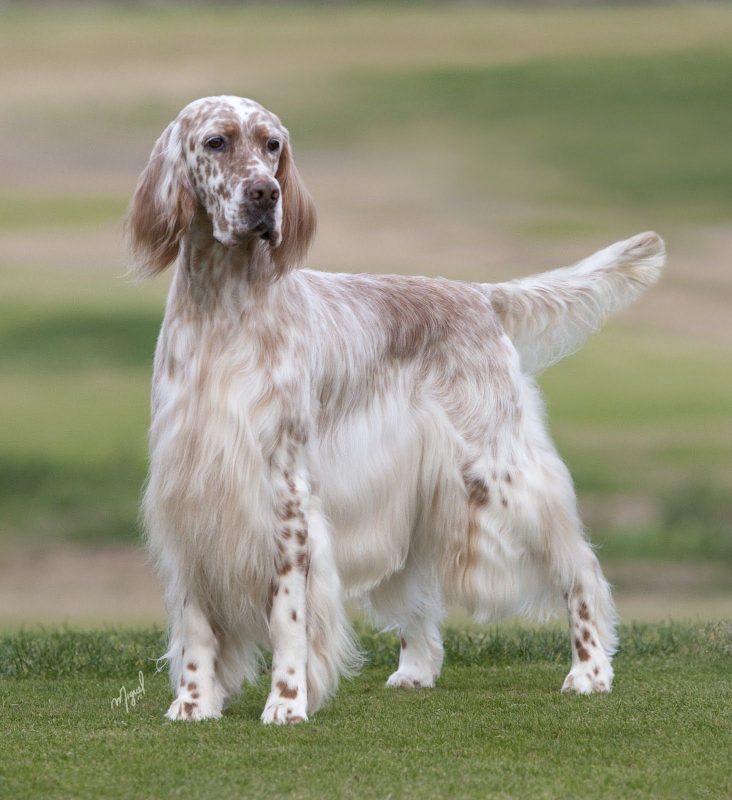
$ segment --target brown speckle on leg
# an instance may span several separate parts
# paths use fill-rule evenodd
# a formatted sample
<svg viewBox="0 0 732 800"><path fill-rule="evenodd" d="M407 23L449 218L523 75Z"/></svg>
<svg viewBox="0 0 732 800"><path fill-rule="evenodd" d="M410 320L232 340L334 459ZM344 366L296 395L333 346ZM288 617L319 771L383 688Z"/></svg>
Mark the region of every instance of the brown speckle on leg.
<svg viewBox="0 0 732 800"><path fill-rule="evenodd" d="M280 696L289 699L295 699L298 694L298 688L290 689L285 681L278 681L276 685L280 692Z"/></svg>

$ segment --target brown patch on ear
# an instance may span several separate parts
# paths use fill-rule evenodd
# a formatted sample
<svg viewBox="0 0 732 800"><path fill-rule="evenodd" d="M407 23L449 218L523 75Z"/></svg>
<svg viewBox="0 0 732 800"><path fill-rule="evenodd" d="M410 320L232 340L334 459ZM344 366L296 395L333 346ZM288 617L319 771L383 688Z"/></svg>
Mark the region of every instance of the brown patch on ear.
<svg viewBox="0 0 732 800"><path fill-rule="evenodd" d="M196 204L195 197L189 183L180 146L170 152L175 122L171 123L157 140L147 165L140 176L126 217L126 230L130 248L135 262L134 271L141 277L153 276L161 272L175 260L179 252L180 240L192 222ZM163 191L167 179L167 188Z"/></svg>
<svg viewBox="0 0 732 800"><path fill-rule="evenodd" d="M305 187L294 163L289 143L285 141L276 174L281 189L283 214L282 231L282 241L277 247L272 249L272 257L277 275L282 275L290 269L301 265L306 256L316 228L316 212L312 198Z"/></svg>

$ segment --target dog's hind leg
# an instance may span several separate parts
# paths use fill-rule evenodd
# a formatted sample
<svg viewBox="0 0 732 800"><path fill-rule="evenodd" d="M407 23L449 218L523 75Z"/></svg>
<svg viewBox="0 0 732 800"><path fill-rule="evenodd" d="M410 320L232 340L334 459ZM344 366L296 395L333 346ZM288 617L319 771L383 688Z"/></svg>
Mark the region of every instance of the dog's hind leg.
<svg viewBox="0 0 732 800"><path fill-rule="evenodd" d="M529 424L532 438L501 458L495 458L488 470L474 464L465 474L468 516L465 550L450 562L465 565L457 583L466 606L479 622L494 621L516 614L541 619L558 612L562 595L569 610L572 653L572 666L562 690L583 693L610 691L613 674L610 660L616 648L616 615L609 587L603 576L597 559L584 534L577 510L576 497L569 473L541 425Z"/></svg>
<svg viewBox="0 0 732 800"><path fill-rule="evenodd" d="M577 509L575 494L568 471L555 453L544 463L542 476L545 492L538 502L539 518L538 541L543 563L548 567L550 578L567 602L573 665L562 687L563 692L589 693L611 691L613 675L611 659L617 648L616 626L617 616L609 585L605 579L594 551L585 537Z"/></svg>
<svg viewBox="0 0 732 800"><path fill-rule="evenodd" d="M597 558L585 535L579 518L574 490L568 471L557 454L547 448L535 471L533 511L526 516L528 537L535 563L543 571L545 581L564 597L568 608L572 658L572 667L562 687L563 692L589 693L611 691L613 675L611 658L616 649L616 613L609 585L603 575Z"/></svg>
<svg viewBox="0 0 732 800"><path fill-rule="evenodd" d="M609 692L612 687L613 671L610 659L615 650L615 611L609 587L602 573L598 561L585 542L587 551L582 564L578 564L573 584L566 592L572 653L572 665L562 687L562 692L574 692L584 694L595 692Z"/></svg>
<svg viewBox="0 0 732 800"><path fill-rule="evenodd" d="M390 687L413 688L433 687L439 675L443 660L443 648L440 630L440 623L444 614L440 585L434 570L418 563L410 554L404 568L371 592L369 598L370 610L376 624L398 630L401 645L398 668L389 678L386 685Z"/></svg>
<svg viewBox="0 0 732 800"><path fill-rule="evenodd" d="M562 691L583 694L594 692L608 692L612 689L613 669L610 660L616 649L617 639L615 632L616 612L609 586L603 575L597 558L583 536L580 529L577 534L576 551L573 556L569 575L565 565L558 572L569 615L569 632L572 649L572 666L562 686Z"/></svg>

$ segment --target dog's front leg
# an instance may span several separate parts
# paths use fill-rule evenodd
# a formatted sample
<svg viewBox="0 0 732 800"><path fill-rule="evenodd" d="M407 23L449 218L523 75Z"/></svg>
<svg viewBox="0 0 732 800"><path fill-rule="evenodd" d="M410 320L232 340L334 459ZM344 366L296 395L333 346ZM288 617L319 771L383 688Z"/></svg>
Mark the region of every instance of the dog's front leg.
<svg viewBox="0 0 732 800"><path fill-rule="evenodd" d="M270 635L272 647L272 687L261 718L265 724L292 724L307 721L307 660L308 652L307 629L306 586L309 563L307 491L303 482L294 478L287 469L284 473L284 489L278 513L276 578L273 583L270 617Z"/></svg>
<svg viewBox="0 0 732 800"><path fill-rule="evenodd" d="M220 718L226 693L216 674L216 666L220 645L209 621L195 598L183 599L182 605L172 612L171 641L169 652L171 671L171 679L176 696L166 715L171 720L199 720Z"/></svg>

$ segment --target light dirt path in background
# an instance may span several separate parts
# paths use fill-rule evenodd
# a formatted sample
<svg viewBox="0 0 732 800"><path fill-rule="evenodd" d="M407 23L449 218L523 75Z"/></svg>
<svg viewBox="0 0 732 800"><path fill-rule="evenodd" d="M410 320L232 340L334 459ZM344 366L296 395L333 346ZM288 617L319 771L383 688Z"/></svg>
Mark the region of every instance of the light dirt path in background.
<svg viewBox="0 0 732 800"><path fill-rule="evenodd" d="M18 550L3 553L0 557L0 625L11 625L41 623L98 624L137 624L164 621L165 615L161 588L150 567L144 552L139 548L117 546L106 548L51 548L44 550Z"/></svg>
<svg viewBox="0 0 732 800"><path fill-rule="evenodd" d="M53 549L40 551L22 550L7 552L0 557L0 627L15 627L21 624L65 624L80 625L165 623L161 587L153 575L143 551L134 547L90 548ZM616 587L616 596L622 620L700 619L711 620L732 617L732 568L712 564L690 565L634 562L629 564L608 564L606 570L608 577ZM464 614L457 612L449 616L451 621L466 621Z"/></svg>

